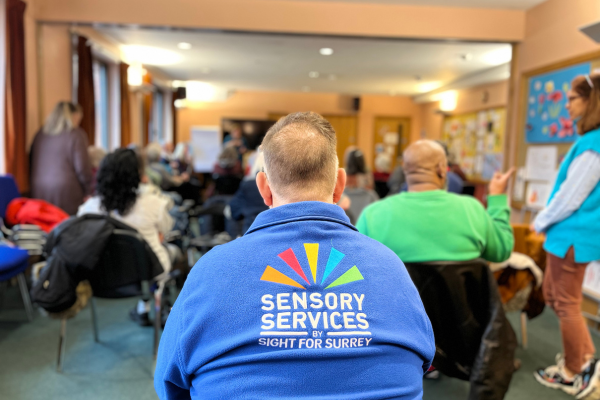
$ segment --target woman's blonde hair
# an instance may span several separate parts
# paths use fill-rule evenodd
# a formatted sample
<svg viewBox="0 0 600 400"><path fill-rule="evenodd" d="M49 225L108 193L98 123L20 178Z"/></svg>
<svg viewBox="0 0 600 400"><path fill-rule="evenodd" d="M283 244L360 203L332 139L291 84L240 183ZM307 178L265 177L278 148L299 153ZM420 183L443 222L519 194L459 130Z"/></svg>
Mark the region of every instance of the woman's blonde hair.
<svg viewBox="0 0 600 400"><path fill-rule="evenodd" d="M72 130L76 126L73 126L72 116L77 113L81 114L82 112L81 106L67 101L60 101L55 107L51 114L47 118L43 130L45 134L56 135L66 131Z"/></svg>

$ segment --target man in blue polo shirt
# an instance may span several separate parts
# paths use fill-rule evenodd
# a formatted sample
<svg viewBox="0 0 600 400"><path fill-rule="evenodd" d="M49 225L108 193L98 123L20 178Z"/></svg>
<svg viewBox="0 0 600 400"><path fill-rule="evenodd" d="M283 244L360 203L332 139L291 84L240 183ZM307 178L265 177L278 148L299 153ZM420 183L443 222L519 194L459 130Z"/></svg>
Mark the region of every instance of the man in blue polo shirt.
<svg viewBox="0 0 600 400"><path fill-rule="evenodd" d="M345 171L338 168L335 131L325 119L314 113L295 113L281 119L267 134L262 144L265 160L265 171L258 174L256 183L269 210L260 213L244 237L209 251L194 267L171 313L161 340L155 376L155 389L161 399L287 399L422 399L422 375L428 369L435 352L433 332L418 293L402 263L393 252L381 244L357 232L337 203L345 188Z"/></svg>

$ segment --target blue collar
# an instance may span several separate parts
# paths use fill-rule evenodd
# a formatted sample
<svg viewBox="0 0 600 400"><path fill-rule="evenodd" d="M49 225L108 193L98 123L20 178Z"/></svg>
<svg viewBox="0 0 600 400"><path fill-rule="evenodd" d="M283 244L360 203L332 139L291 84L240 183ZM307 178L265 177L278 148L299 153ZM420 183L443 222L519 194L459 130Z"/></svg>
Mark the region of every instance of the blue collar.
<svg viewBox="0 0 600 400"><path fill-rule="evenodd" d="M246 235L267 227L299 221L326 221L338 223L356 231L357 230L350 222L342 208L336 205L315 201L306 201L304 202L292 203L270 209L259 214L249 229L246 233Z"/></svg>

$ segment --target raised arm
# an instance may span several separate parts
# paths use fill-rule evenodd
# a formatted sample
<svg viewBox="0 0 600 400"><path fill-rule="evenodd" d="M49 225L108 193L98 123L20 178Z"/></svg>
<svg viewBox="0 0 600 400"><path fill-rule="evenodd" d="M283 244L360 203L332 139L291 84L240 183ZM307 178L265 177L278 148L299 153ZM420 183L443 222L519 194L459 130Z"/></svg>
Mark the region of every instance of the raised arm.
<svg viewBox="0 0 600 400"><path fill-rule="evenodd" d="M496 173L489 184L488 206L486 218L486 246L482 256L486 260L494 262L502 262L509 258L514 247L514 237L513 230L510 224L510 212L507 195L504 194L508 186L508 182L515 169L511 168L507 173Z"/></svg>

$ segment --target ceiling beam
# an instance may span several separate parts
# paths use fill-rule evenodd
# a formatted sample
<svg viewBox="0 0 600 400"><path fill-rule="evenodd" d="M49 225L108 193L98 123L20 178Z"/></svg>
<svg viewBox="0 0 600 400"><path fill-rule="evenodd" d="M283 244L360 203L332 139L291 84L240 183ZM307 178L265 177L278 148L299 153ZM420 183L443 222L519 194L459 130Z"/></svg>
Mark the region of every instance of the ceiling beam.
<svg viewBox="0 0 600 400"><path fill-rule="evenodd" d="M517 42L523 40L525 29L525 11L383 4L270 0L55 0L36 0L36 20L44 22L109 23L208 29L269 32L278 33L285 32L292 33L351 36L505 42Z"/></svg>

